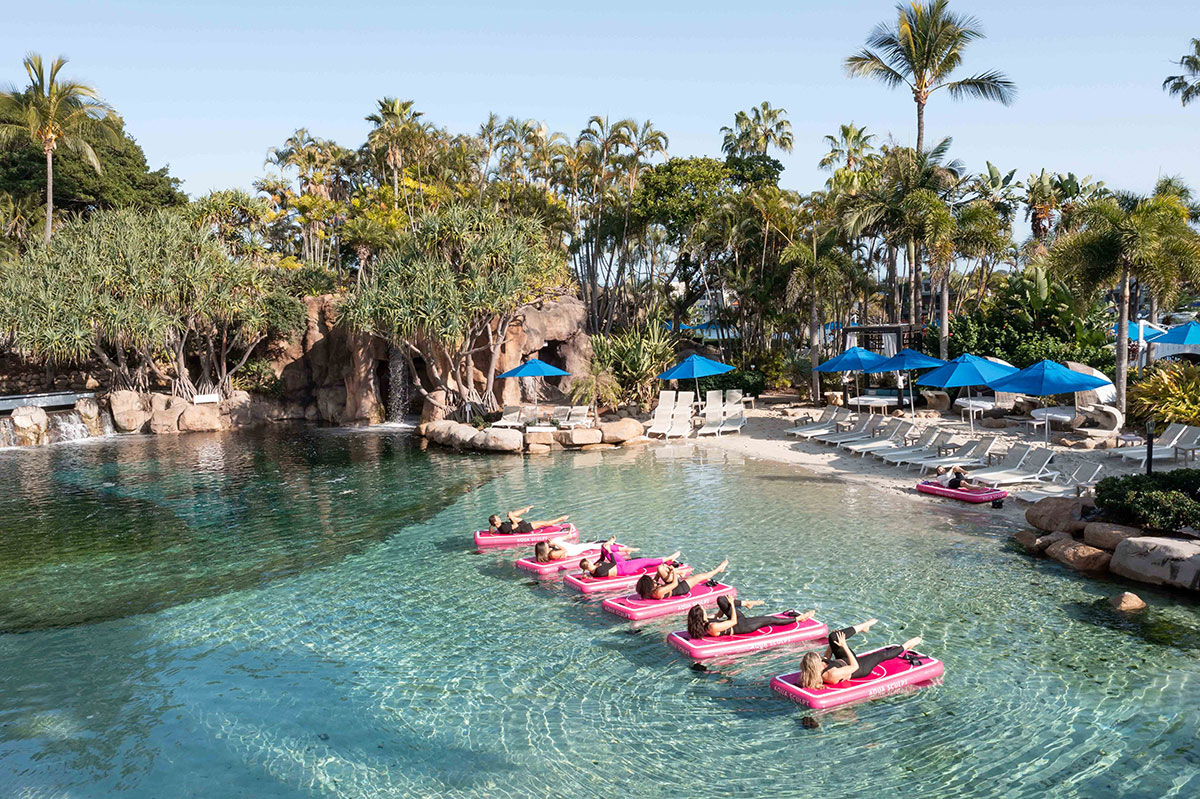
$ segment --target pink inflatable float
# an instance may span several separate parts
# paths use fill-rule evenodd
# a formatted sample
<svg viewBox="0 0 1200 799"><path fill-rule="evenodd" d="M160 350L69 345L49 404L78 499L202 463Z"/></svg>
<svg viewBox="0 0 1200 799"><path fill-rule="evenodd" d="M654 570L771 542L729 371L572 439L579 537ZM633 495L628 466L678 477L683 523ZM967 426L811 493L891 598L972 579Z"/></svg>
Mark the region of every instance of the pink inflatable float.
<svg viewBox="0 0 1200 799"><path fill-rule="evenodd" d="M788 644L800 643L824 638L828 633L828 626L814 619L798 621L786 615L779 615L780 624L761 628L753 633L717 636L708 636L698 639L691 638L685 630L671 633L668 637L668 644L694 660L701 660L721 656L743 654Z"/></svg>
<svg viewBox="0 0 1200 799"><path fill-rule="evenodd" d="M578 568L579 561L584 558L595 560L601 555L598 543L594 548L590 548L581 552L575 556L543 563L539 562L533 557L522 558L515 561L515 566L520 569L542 575L551 575L559 572Z"/></svg>
<svg viewBox="0 0 1200 799"><path fill-rule="evenodd" d="M646 600L635 594L603 600L602 607L606 611L631 620L642 620L685 612L694 605L712 605L721 596L728 596L732 599L736 594L736 590L733 586L721 583L711 586L705 583L693 588L687 595L656 600Z"/></svg>
<svg viewBox="0 0 1200 799"><path fill-rule="evenodd" d="M564 579L565 583L576 590L586 594L628 589L633 587L644 574L654 575L658 566L647 566L633 574L624 576L593 577L582 572L576 572L567 575ZM684 563L676 568L676 572L682 577L686 577L692 573L692 568ZM578 564L579 559L575 559L573 563Z"/></svg>
<svg viewBox="0 0 1200 799"><path fill-rule="evenodd" d="M780 694L815 709L825 709L865 700L875 699L916 686L928 683L944 673L944 664L939 660L911 651L881 662L869 676L859 679L852 679L836 685L827 685L819 689L802 688L800 684L801 672L779 675L771 679L771 688ZM910 662L909 656L920 663Z"/></svg>
<svg viewBox="0 0 1200 799"><path fill-rule="evenodd" d="M918 492L954 499L975 504L985 503L1006 498L1009 493L1000 489L981 490L960 488L954 489L944 486L935 481L925 481L916 486Z"/></svg>
<svg viewBox="0 0 1200 799"><path fill-rule="evenodd" d="M572 522L560 525L550 525L535 529L531 533L499 534L486 530L474 532L474 542L479 549L495 548L512 548L529 546L538 542L559 537L572 541L577 540L578 532Z"/></svg>

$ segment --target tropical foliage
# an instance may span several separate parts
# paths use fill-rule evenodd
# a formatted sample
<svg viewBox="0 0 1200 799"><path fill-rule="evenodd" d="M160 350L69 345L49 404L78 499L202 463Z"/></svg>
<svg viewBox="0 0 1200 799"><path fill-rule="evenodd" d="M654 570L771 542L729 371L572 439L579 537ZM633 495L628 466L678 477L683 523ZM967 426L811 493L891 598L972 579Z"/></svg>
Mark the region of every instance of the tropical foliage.
<svg viewBox="0 0 1200 799"><path fill-rule="evenodd" d="M1160 361L1131 385L1129 393L1129 415L1136 419L1147 419L1152 417L1160 422L1177 422L1193 425L1200 425L1200 366L1182 361Z"/></svg>
<svg viewBox="0 0 1200 799"><path fill-rule="evenodd" d="M214 391L229 395L233 378L268 338L289 333L303 324L303 305L281 289L275 274L230 258L211 235L194 227L181 213L162 210L125 209L98 212L86 219L72 219L61 227L51 247L40 244L16 260L0 265L0 329L9 335L14 350L30 358L69 361L96 358L111 371L116 388L146 389L152 377L185 398Z"/></svg>
<svg viewBox="0 0 1200 799"><path fill-rule="evenodd" d="M611 374L616 382L622 401L638 403L647 408L658 389L657 376L670 366L674 357L676 345L675 335L660 326L647 325L604 336L594 336L592 340L593 350L592 371Z"/></svg>
<svg viewBox="0 0 1200 799"><path fill-rule="evenodd" d="M1200 97L1200 39L1195 38L1191 39L1191 50L1177 61L1184 73L1168 77L1164 80L1163 89L1173 96L1179 97L1182 105L1186 106Z"/></svg>
<svg viewBox="0 0 1200 799"><path fill-rule="evenodd" d="M1138 525L1160 531L1173 532L1188 526L1200 528L1200 469L1175 469L1151 474L1136 474L1102 479L1096 486L1096 504L1110 518L1119 523Z"/></svg>
<svg viewBox="0 0 1200 799"><path fill-rule="evenodd" d="M344 308L348 322L361 331L382 337L401 349L413 373L426 378L416 388L428 402L469 419L476 409L491 411L497 407L493 387L496 369L509 326L519 318L519 307L561 293L568 279L561 253L547 245L541 227L531 218L505 216L469 205L453 204L415 219L412 230L399 238L393 249L347 297ZM484 375L482 388L475 381L476 370Z"/></svg>

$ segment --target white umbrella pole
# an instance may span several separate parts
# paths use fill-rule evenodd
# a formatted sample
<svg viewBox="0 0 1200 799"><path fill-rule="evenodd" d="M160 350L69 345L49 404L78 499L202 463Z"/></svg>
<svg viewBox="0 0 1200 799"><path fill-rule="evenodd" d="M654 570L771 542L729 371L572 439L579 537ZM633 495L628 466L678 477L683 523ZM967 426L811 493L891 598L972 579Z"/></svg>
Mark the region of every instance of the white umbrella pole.
<svg viewBox="0 0 1200 799"><path fill-rule="evenodd" d="M970 403L971 399L971 387L967 385L967 405L970 429L972 436L974 431L973 422L974 415L973 408Z"/></svg>

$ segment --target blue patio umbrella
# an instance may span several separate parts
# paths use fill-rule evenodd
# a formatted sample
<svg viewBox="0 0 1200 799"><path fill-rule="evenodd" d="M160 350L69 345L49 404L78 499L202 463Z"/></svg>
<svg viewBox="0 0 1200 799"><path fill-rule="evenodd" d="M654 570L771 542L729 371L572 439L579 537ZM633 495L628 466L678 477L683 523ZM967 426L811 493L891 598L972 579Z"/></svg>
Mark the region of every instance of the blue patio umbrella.
<svg viewBox="0 0 1200 799"><path fill-rule="evenodd" d="M696 389L697 397L699 396L698 379L704 377L725 373L734 369L734 367L696 354L692 354L679 363L657 376L661 380L669 380L692 379L696 380Z"/></svg>
<svg viewBox="0 0 1200 799"><path fill-rule="evenodd" d="M1153 328L1144 328L1142 341L1147 343L1153 341L1157 341L1163 333ZM1138 337L1138 324L1131 321L1127 328L1127 338L1132 341L1137 341ZM1110 330L1116 337L1119 325L1115 323Z"/></svg>
<svg viewBox="0 0 1200 799"><path fill-rule="evenodd" d="M964 353L944 365L932 370L917 380L918 384L941 388L964 387L968 388L968 400L971 386L985 385L1006 375L1016 373L1017 369L1011 366L997 363L974 355ZM973 414L969 414L971 427L973 433Z"/></svg>
<svg viewBox="0 0 1200 799"><path fill-rule="evenodd" d="M1190 321L1185 324L1173 327L1152 340L1157 344L1172 344L1196 346L1200 345L1200 322Z"/></svg>
<svg viewBox="0 0 1200 799"><path fill-rule="evenodd" d="M855 346L849 348L833 358L815 367L814 371L821 372L861 372L872 368L887 360L883 355ZM855 379L857 395L857 373Z"/></svg>
<svg viewBox="0 0 1200 799"><path fill-rule="evenodd" d="M543 362L536 358L532 358L518 366L497 376L497 379L516 377L536 377L559 376L569 376L568 372ZM541 391L535 391L535 421L537 416Z"/></svg>
<svg viewBox="0 0 1200 799"><path fill-rule="evenodd" d="M864 373L878 373L896 371L906 371L933 368L945 365L946 361L925 354L909 348L905 348L875 367L865 369ZM912 382L910 378L909 382L910 407L915 409L915 403L912 390Z"/></svg>
<svg viewBox="0 0 1200 799"><path fill-rule="evenodd" d="M1017 372L1009 374L989 382L988 386L994 390L1025 394L1040 397L1084 391L1112 384L1108 379L1078 372L1050 360L1043 360ZM1049 421L1046 423L1046 440L1049 441Z"/></svg>

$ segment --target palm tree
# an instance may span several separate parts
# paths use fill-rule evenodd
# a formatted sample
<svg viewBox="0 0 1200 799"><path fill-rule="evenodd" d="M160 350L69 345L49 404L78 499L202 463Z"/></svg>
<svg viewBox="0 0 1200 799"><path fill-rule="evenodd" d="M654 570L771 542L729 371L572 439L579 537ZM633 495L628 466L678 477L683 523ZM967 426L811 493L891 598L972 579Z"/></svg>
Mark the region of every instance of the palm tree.
<svg viewBox="0 0 1200 799"><path fill-rule="evenodd" d="M1182 105L1186 106L1200 96L1200 39L1193 38L1191 41L1192 51L1181 57L1177 63L1184 69L1184 74L1180 75L1167 77L1163 83L1163 89L1171 95L1180 97Z"/></svg>
<svg viewBox="0 0 1200 799"><path fill-rule="evenodd" d="M1016 87L1003 73L993 70L955 81L948 79L961 64L964 50L970 42L984 37L977 19L949 12L947 0L932 0L923 4L915 2L908 7L897 5L897 21L893 27L881 22L867 39L868 48L846 59L846 70L851 77L875 77L891 88L906 84L912 92L917 110L917 127L916 152L923 152L925 106L932 92L945 88L954 99L974 97L1011 104L1016 97Z"/></svg>
<svg viewBox="0 0 1200 799"><path fill-rule="evenodd" d="M866 156L875 151L872 142L877 136L868 133L866 127L857 127L852 123L840 125L837 135L825 135L824 141L830 149L819 163L820 168L831 171L841 166L852 173Z"/></svg>
<svg viewBox="0 0 1200 799"><path fill-rule="evenodd" d="M378 108L376 112L366 116L365 120L372 123L374 127L367 135L368 146L374 150L383 152L386 164L391 172L394 204L398 203L400 173L404 171L404 151L412 136L413 123L423 114L413 110L414 101L387 97L377 101Z"/></svg>
<svg viewBox="0 0 1200 799"><path fill-rule="evenodd" d="M0 120L0 146L25 138L42 148L46 163L46 203L44 240L48 246L52 233L53 211L53 156L59 145L84 157L97 173L101 172L101 166L88 138L115 139L114 129L108 123L116 120L116 115L110 106L100 99L94 88L76 81L60 81L58 75L68 61L60 56L50 64L48 74L40 55L30 52L23 61L30 83L23 91L12 87L0 96Z"/></svg>
<svg viewBox="0 0 1200 799"><path fill-rule="evenodd" d="M1094 197L1077 211L1075 228L1059 236L1045 259L1051 271L1058 275L1074 278L1088 288L1118 285L1118 322L1116 336L1116 376L1117 405L1123 411L1125 407L1128 366L1128 337L1130 281L1135 278L1162 299L1173 297L1182 282L1200 280L1200 235L1188 225L1188 209L1178 196L1156 195L1144 198L1124 195Z"/></svg>
<svg viewBox="0 0 1200 799"><path fill-rule="evenodd" d="M786 118L786 109L772 107L766 100L756 106L752 107L749 113L740 110L736 113L733 127L722 127L723 139L722 150L729 155L766 154L772 145L785 152L792 152L794 141L790 122Z"/></svg>

